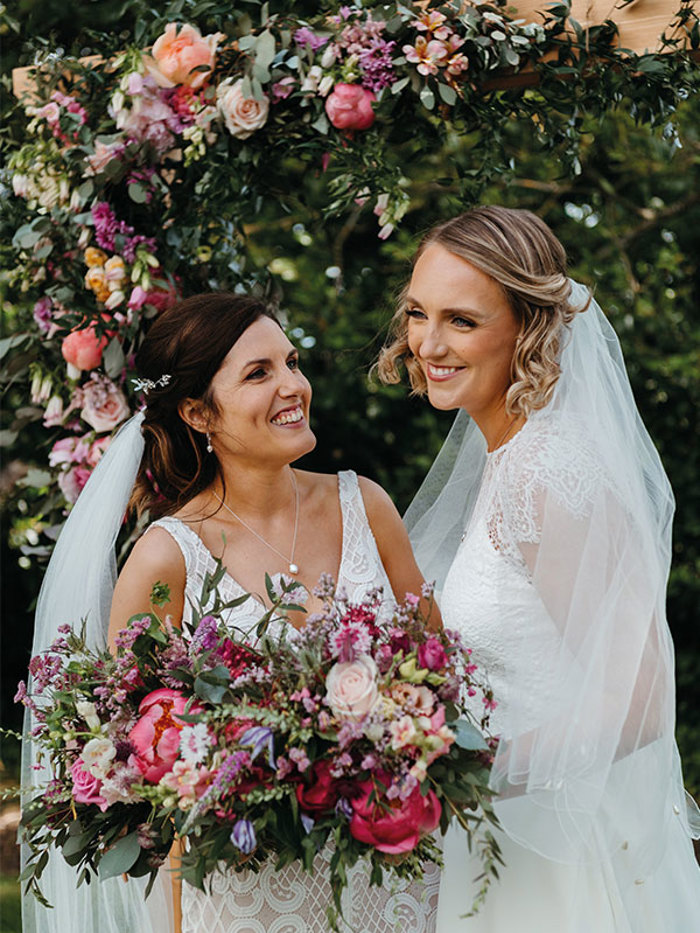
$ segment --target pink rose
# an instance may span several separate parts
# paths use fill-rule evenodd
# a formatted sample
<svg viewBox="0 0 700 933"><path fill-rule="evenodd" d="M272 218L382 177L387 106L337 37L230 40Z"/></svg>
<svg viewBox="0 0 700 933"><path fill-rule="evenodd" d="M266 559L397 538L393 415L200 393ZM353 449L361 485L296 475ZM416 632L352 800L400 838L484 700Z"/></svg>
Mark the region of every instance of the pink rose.
<svg viewBox="0 0 700 933"><path fill-rule="evenodd" d="M82 490L88 481L91 471L84 467L76 466L59 474L57 481L62 493L67 501L72 504L76 502Z"/></svg>
<svg viewBox="0 0 700 933"><path fill-rule="evenodd" d="M86 461L90 467L94 468L101 458L111 442L111 437L103 437L95 440L90 446L89 452Z"/></svg>
<svg viewBox="0 0 700 933"><path fill-rule="evenodd" d="M361 794L350 801L354 812L350 822L350 832L355 838L372 846L379 851L394 854L404 853L414 849L423 835L434 831L439 825L441 806L436 794L430 789L424 798L418 785L404 801L397 797L391 800L378 794L376 785L372 780L360 783ZM381 775L377 775L386 786L390 783L390 779Z"/></svg>
<svg viewBox="0 0 700 933"><path fill-rule="evenodd" d="M447 662L447 657L444 648L438 639L432 637L418 647L417 658L419 667L434 671L440 670L446 666Z"/></svg>
<svg viewBox="0 0 700 933"><path fill-rule="evenodd" d="M378 701L377 677L378 671L375 661L368 655L358 655L355 661L340 662L333 665L326 678L327 701L337 718L359 720L373 709Z"/></svg>
<svg viewBox="0 0 700 933"><path fill-rule="evenodd" d="M136 753L130 756L129 764L138 768L147 782L156 783L171 769L178 756L180 731L186 724L176 716L184 711L188 700L178 690L162 688L149 693L139 704L140 718L129 734L129 741L136 747ZM192 707L191 712L196 712L197 708Z"/></svg>
<svg viewBox="0 0 700 933"><path fill-rule="evenodd" d="M74 331L63 339L61 350L64 360L79 370L92 370L100 364L103 352L108 342L106 337L98 337L94 326L90 325L86 328Z"/></svg>
<svg viewBox="0 0 700 933"><path fill-rule="evenodd" d="M209 77L215 61L217 45L222 36L218 33L203 37L196 27L189 25L183 25L178 32L177 23L168 23L163 34L156 41L152 50L152 58L144 55L144 62L148 71L161 87L171 87L184 84L194 88L200 87ZM208 71L193 71L200 66L207 66Z"/></svg>
<svg viewBox="0 0 700 933"><path fill-rule="evenodd" d="M49 464L53 467L63 464L78 463L84 463L88 457L89 451L89 446L84 440L74 437L64 437L55 442L49 454Z"/></svg>
<svg viewBox="0 0 700 933"><path fill-rule="evenodd" d="M326 112L333 126L341 130L366 130L374 123L375 114L372 108L372 102L376 99L375 94L359 85L340 83L335 85L333 91L326 100L325 105Z"/></svg>
<svg viewBox="0 0 700 933"><path fill-rule="evenodd" d="M217 107L224 120L226 127L233 136L239 139L246 139L263 126L267 121L269 110L269 101L267 97L263 96L262 100L244 97L242 90L243 80L234 81L230 78L221 82L217 88Z"/></svg>
<svg viewBox="0 0 700 933"><path fill-rule="evenodd" d="M100 795L101 785L101 781L85 769L82 759L78 758L71 767L71 774L73 782L72 793L74 800L79 803L92 804L98 805L102 813L107 809L108 805L105 799Z"/></svg>
<svg viewBox="0 0 700 933"><path fill-rule="evenodd" d="M104 376L93 375L89 381L83 386L83 401L81 415L82 419L96 431L110 431L128 416L131 411L123 394L111 380Z"/></svg>

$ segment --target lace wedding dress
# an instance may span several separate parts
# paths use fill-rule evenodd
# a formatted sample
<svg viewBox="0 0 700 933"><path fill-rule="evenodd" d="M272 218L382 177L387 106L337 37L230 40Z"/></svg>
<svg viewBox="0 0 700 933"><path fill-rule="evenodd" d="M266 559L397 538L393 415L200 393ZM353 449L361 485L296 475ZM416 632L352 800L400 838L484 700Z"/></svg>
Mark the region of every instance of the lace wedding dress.
<svg viewBox="0 0 700 933"><path fill-rule="evenodd" d="M326 880L330 853L326 849L317 856L312 875L295 864L278 872L270 862L258 874L250 871L218 873L211 878L211 891L205 893L186 883L182 887L182 933L327 933L325 910L331 899L330 887ZM343 898L343 911L347 928L355 933L431 933L434 929L440 874L434 866L427 866L424 883L409 884L389 878L384 887L369 886L368 864L360 860L348 874L348 885ZM338 473L338 481L343 533L342 553L337 582L352 601L361 601L370 588L381 586L385 594L391 595L391 587L383 567L366 515L356 475L352 470ZM196 600L200 594L204 573L214 571L214 558L193 530L176 518L167 517L153 524L168 530L182 550L186 567L185 601ZM232 611L232 620L240 628L255 625L264 611L260 603L253 597ZM220 594L229 600L242 595L245 590L227 574L220 585Z"/></svg>
<svg viewBox="0 0 700 933"><path fill-rule="evenodd" d="M476 663L488 674L498 705L491 718L493 734L531 735L552 716L551 701L567 685L557 684L552 673L561 669L562 634L532 580L528 548L538 547L542 501L564 508L571 520L585 524L588 505L608 480L581 428L570 422L563 428L553 417L534 417L506 444L488 455L480 491L461 544L445 580L441 603L444 626L459 630ZM700 928L700 879L689 839L678 816L683 801L668 801L668 823L649 862L655 866L642 877L626 877L624 863L634 844L621 841L616 858L606 856L608 849L601 843L599 855L567 863L547 858L498 832L504 862L480 912L468 920L462 917L471 906L470 887L481 866L470 856L462 833L449 831L444 842L445 868L441 882L437 926L438 933L684 933ZM618 788L636 787L654 747L654 742L613 764ZM609 805L602 807L597 829L601 841L618 816ZM546 820L546 813L532 806L532 820ZM568 543L563 535L559 543L564 561ZM621 803L626 793L623 789L616 799ZM473 713L482 715L478 703Z"/></svg>

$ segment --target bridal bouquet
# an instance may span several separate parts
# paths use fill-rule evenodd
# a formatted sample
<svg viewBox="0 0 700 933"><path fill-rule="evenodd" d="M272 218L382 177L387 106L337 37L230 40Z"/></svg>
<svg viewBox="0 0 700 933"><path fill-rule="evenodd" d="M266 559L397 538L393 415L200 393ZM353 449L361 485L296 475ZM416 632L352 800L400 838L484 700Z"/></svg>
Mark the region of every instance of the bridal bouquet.
<svg viewBox="0 0 700 933"><path fill-rule="evenodd" d="M183 631L151 612L133 617L118 637L116 656L88 649L82 636L67 626L46 653L32 659L33 695L21 684L17 697L34 712L34 736L51 774L47 783L23 813L23 834L32 852L23 880L41 898L39 880L52 845L79 871L78 883L123 874L154 877L177 837L188 838L180 869L184 880L203 888L210 873L223 868L257 871L268 858L281 867L297 860L312 872L316 853L331 844L329 924L336 930L348 869L364 855L371 864L371 883L381 884L384 870L406 879L421 878L424 863L442 861L433 833L456 819L465 828L485 867L479 899L483 898L500 853L487 824L495 823L487 786L492 740L483 737L494 701L456 633L426 629L417 597L410 596L387 615L377 591L359 605L348 602L326 576L315 591L323 600L323 612L311 615L301 631L285 622L285 612L301 609L305 589L287 578L266 581L271 606L251 632L226 625L227 611L248 597L225 603L217 596L222 567L204 583L200 608ZM158 584L152 596L155 606L168 598ZM483 715L469 712L478 698Z"/></svg>

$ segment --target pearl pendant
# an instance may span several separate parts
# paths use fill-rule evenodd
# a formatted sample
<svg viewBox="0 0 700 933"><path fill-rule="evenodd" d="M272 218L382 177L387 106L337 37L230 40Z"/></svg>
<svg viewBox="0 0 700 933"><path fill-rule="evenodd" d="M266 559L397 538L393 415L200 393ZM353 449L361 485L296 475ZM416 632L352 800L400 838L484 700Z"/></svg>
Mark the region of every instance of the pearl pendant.
<svg viewBox="0 0 700 933"><path fill-rule="evenodd" d="M291 574L294 575L298 574L299 570L298 565L292 562L288 564L288 569Z"/></svg>

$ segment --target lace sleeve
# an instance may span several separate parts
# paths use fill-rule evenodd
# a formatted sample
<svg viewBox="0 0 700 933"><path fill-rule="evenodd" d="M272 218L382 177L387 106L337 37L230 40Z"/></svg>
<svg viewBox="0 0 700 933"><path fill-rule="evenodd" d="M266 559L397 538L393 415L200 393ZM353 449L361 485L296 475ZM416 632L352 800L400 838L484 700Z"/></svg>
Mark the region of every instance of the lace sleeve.
<svg viewBox="0 0 700 933"><path fill-rule="evenodd" d="M657 850L653 832L661 833L667 816L662 798L669 758L665 745L673 736L672 650L663 612L665 572L654 564L656 552L625 503L624 493L609 480L604 457L577 424L559 425L552 418L503 453L490 519L505 557L526 575L558 636L551 659L547 710L537 728L523 735L507 725L494 767L494 782L505 795L498 812L511 834L547 855L564 860L580 857L581 850L609 855L634 841L637 873L643 872ZM634 781L635 793L620 794L619 781L630 781L636 755L645 750L644 779ZM601 823L601 816L615 799L614 818ZM526 683L512 685L512 696L522 695Z"/></svg>

